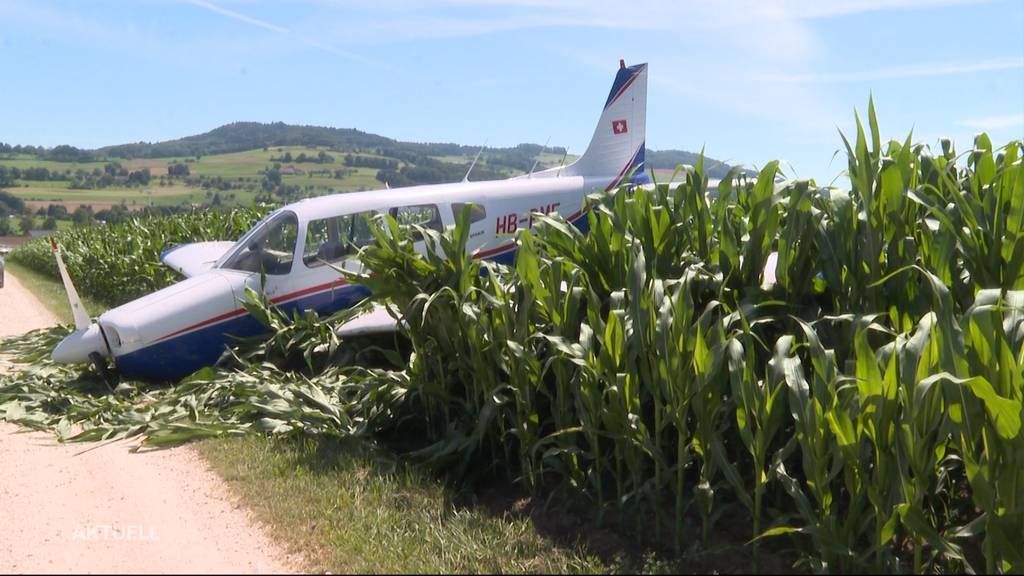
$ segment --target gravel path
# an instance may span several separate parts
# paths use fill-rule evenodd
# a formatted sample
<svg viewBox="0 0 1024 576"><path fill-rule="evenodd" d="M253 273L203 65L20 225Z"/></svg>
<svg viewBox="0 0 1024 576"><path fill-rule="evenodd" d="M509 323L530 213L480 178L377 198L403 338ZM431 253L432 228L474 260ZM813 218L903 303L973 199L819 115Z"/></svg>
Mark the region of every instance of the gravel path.
<svg viewBox="0 0 1024 576"><path fill-rule="evenodd" d="M0 289L0 338L23 333L33 329L52 325L58 323L57 319L21 284L19 280L8 271L5 271L4 287Z"/></svg>
<svg viewBox="0 0 1024 576"><path fill-rule="evenodd" d="M132 443L60 445L49 434L25 432L11 424L0 422L0 567L0 573L275 573L292 571L301 565L300 559L286 555L238 503L224 484L188 446L165 450L131 453ZM0 337L56 323L56 319L8 272L5 287L0 290Z"/></svg>

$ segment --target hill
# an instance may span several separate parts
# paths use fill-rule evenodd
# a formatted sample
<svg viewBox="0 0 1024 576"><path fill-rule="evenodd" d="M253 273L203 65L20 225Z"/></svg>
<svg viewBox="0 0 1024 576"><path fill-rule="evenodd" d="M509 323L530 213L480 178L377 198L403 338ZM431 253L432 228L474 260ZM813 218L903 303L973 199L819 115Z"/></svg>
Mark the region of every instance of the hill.
<svg viewBox="0 0 1024 576"><path fill-rule="evenodd" d="M699 159L699 154L687 151L674 149L657 151L646 148L646 160L648 169L667 171L675 170L678 165L696 165ZM709 178L720 179L724 177L732 167L724 162L712 158L704 157L704 169ZM747 169L742 170L749 175L757 175L754 171Z"/></svg>
<svg viewBox="0 0 1024 576"><path fill-rule="evenodd" d="M271 147L299 146L328 148L337 151L357 152L363 150L375 150L389 157L414 155L429 156L473 156L480 150L479 146L431 142L425 143L405 142L355 129L305 125L293 125L282 123L234 122L201 134L155 143L140 142L103 147L92 151L95 157L118 158L165 158L199 156L238 152ZM542 147L535 144L520 144L514 147L484 147L485 157L490 164L505 166L524 172L529 170ZM681 164L696 165L698 153L678 149L660 150L646 149L648 168L671 171ZM722 178L731 166L713 158L705 158L705 167L710 178ZM557 155L565 155L566 151L563 147L549 147L545 152ZM60 150L63 159L68 156L68 150Z"/></svg>
<svg viewBox="0 0 1024 576"><path fill-rule="evenodd" d="M292 125L283 123L233 122L202 134L156 143L141 142L104 147L93 151L98 157L135 158L164 158L211 155L274 147L298 146L321 147L341 152L354 152L366 150L381 150L408 155L443 156L459 156L475 154L481 147L446 143L423 143L405 142L355 129L304 125ZM501 157L497 163L512 167L522 163L521 171L528 170L534 157L541 151L541 146L533 144L521 144L514 147L503 148L491 147L484 149L492 157ZM547 151L557 154L565 154L565 148L551 146Z"/></svg>
<svg viewBox="0 0 1024 576"><path fill-rule="evenodd" d="M198 135L168 141L130 143L87 150L65 145L48 148L0 144L0 190L6 190L42 218L52 215L51 203L62 205L68 215L82 205L99 211L96 216L110 220L109 210L119 207L124 212L146 208L186 209L196 205L249 205L254 201L291 201L302 197L378 188L456 182L464 177L480 147L448 143L424 143L406 142L353 129L271 123L235 122ZM574 161L563 147L545 147L535 144L521 144L511 147L485 147L471 173L471 180L501 179ZM647 150L648 167L657 171L658 181L665 181L678 164L697 164L697 155L685 150ZM706 173L712 178L722 178L730 168L718 160L705 158Z"/></svg>
<svg viewBox="0 0 1024 576"><path fill-rule="evenodd" d="M65 145L48 148L0 144L0 154L20 154L34 156L41 160L84 163L98 161L197 157L279 147L299 146L351 153L370 151L378 155L418 164L415 158L430 157L471 157L481 150L478 146L431 142L423 143L401 141L355 129L305 125L294 125L283 123L233 122L204 133L155 143L145 142L128 143L87 150ZM484 147L484 162L498 168L506 168L519 172L529 171L541 151L559 157L566 155L565 147L550 147L543 149L540 145L523 143L513 147ZM683 150L646 150L648 168L670 171L680 164L695 164L699 155ZM708 176L715 178L724 177L730 166L712 158L704 158Z"/></svg>

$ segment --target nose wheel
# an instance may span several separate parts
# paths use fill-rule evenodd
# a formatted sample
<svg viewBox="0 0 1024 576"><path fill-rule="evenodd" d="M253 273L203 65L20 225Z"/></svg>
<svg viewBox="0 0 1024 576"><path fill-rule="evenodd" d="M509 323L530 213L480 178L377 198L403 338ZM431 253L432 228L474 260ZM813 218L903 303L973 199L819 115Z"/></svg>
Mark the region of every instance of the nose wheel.
<svg viewBox="0 0 1024 576"><path fill-rule="evenodd" d="M114 379L114 375L109 366L105 357L97 352L91 352L89 357L97 371L110 391L113 392L113 387L112 383Z"/></svg>

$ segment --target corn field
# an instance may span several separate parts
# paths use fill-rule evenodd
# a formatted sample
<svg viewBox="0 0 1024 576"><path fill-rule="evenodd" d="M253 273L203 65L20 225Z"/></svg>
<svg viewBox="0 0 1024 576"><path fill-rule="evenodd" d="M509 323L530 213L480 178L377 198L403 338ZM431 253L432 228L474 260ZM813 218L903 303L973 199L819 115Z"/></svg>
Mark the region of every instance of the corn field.
<svg viewBox="0 0 1024 576"><path fill-rule="evenodd" d="M224 211L203 210L163 217L133 218L125 223L97 226L78 227L54 233L69 272L79 290L111 305L121 304L176 282L181 277L160 262L161 252L175 245L193 242L236 239L250 229L268 210L264 207L254 208L236 208ZM10 259L57 280L61 279L48 241L37 240L28 243L11 253Z"/></svg>
<svg viewBox="0 0 1024 576"><path fill-rule="evenodd" d="M710 547L723 509L740 505L750 519L749 542L756 571L759 548L780 545L798 550L802 569L817 572L1024 572L1024 165L1020 140L996 149L984 133L961 155L945 140L936 152L906 140L882 142L871 103L866 131L858 116L856 136L843 138L851 190L821 189L809 181L782 181L778 163L770 163L752 180L734 171L711 192L701 162L687 170L681 186L625 189L588 198L589 235L558 218L539 214L536 230L519 233L517 262L510 269L466 255L470 209L444 234L418 229L433 249L418 255L407 229L385 217L361 255L367 271L351 275L402 318L412 351L407 361L385 354L402 369L338 368L334 351L346 349L315 316L285 318L256 299L250 303L275 335L259 349L235 352L235 365L182 382L192 400L160 399L173 407L172 429L132 391L124 405L71 420L96 430L89 438L182 431L171 440L255 429L273 432L309 431L395 439L407 456L463 481L501 476L536 494L563 492L634 529L635 539L679 550ZM0 380L0 415L46 426L67 425L69 412L52 395L70 390L41 368L32 375ZM197 381L220 392L217 400L196 401ZM775 251L775 284L765 285L761 273ZM271 401L259 397L263 379L274 381ZM49 415L24 416L30 407Z"/></svg>
<svg viewBox="0 0 1024 576"><path fill-rule="evenodd" d="M508 272L464 254L468 225L444 236L423 231L436 246L433 255L417 256L395 225L361 255L370 272L358 279L406 318L414 351L407 370L418 431L435 442L418 454L462 475L497 471L533 490L562 485L612 513L658 516L652 533L639 535L680 546L688 511L697 511L706 540L722 503L739 502L749 510L751 547L783 535L803 547L809 568L816 572L969 570L1024 572L1024 434L1020 433L1024 388L1024 172L1019 141L997 150L980 134L958 169L956 152L945 141L938 156L907 140L881 143L872 104L866 133L858 117L856 138L846 144L851 190L822 193L808 181L777 183L778 164L764 166L754 183L730 175L711 196L699 163L680 187L626 190L591 198L588 236L557 218L543 217L535 234L520 234L516 267ZM762 289L762 271L772 250L778 252L775 287Z"/></svg>

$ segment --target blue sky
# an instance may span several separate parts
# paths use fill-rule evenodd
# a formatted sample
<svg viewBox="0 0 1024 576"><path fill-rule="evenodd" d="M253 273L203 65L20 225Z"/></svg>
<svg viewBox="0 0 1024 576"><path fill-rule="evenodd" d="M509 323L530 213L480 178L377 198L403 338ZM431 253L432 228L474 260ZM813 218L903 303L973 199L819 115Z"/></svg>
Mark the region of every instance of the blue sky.
<svg viewBox="0 0 1024 576"><path fill-rule="evenodd" d="M620 59L649 63L647 144L651 148L706 149L708 156L756 167L780 158L791 174L829 183L845 166L832 155L842 144L835 129L852 130L854 107L863 113L873 93L884 136L903 139L913 127L916 141L934 145L940 136L953 137L961 150L983 129L998 142L1024 137L1024 1L894 0L665 1L539 0L98 0L94 1L0 0L0 141L49 146L66 143L86 148L133 141L155 141L196 134L236 120L277 121L356 128L404 140L502 145L547 141L578 153L586 146Z"/></svg>

